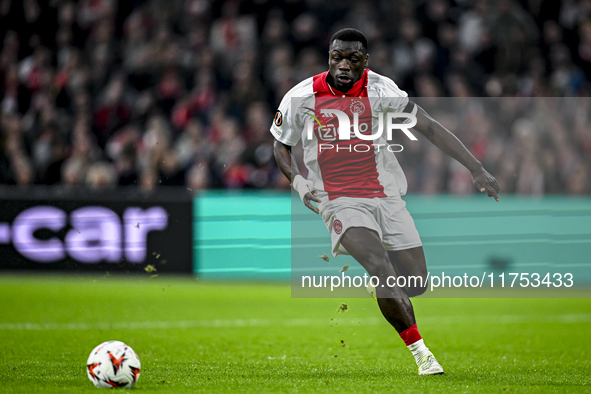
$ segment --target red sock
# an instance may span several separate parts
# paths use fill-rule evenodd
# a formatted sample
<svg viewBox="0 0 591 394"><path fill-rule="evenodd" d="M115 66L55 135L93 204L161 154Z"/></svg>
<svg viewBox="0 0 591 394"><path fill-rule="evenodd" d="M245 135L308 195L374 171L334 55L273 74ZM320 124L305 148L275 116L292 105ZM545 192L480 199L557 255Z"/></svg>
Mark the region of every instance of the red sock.
<svg viewBox="0 0 591 394"><path fill-rule="evenodd" d="M408 346L418 341L422 338L419 332L416 324L413 325L399 334L407 346Z"/></svg>

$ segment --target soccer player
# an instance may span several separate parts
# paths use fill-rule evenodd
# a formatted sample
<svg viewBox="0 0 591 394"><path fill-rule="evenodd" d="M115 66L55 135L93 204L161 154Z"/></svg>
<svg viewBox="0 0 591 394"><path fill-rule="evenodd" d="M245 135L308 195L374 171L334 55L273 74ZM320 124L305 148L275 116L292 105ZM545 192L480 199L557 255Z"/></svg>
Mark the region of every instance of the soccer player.
<svg viewBox="0 0 591 394"><path fill-rule="evenodd" d="M275 138L274 152L277 163L309 209L321 215L331 235L333 255L350 254L366 269L369 275L379 278L381 284L387 283L387 277L419 276L424 282L402 288L388 285L375 287L375 295L382 314L397 331L415 358L419 375L443 374L443 369L425 344L418 330L412 305L409 298L424 293L427 287L427 267L421 241L413 220L400 196L406 193L406 179L393 153L388 149L384 134L378 140L359 139L358 134L368 135L376 132L378 123L375 119L379 112L394 112L400 122L407 122L414 117L417 124L411 129L421 133L437 147L466 167L471 172L475 188L498 201L498 186L495 179L454 135L408 98L391 79L368 70L368 50L366 37L358 30L347 28L334 33L329 45L329 70L300 82L285 95L275 116L271 131ZM337 116L330 117L331 111L337 108L353 119L357 118L357 134L351 133L347 139L336 131ZM304 179L299 172L291 150L301 139L304 152L304 162L309 172L309 179ZM365 119L366 131L360 126ZM292 106L293 99L299 104Z"/></svg>

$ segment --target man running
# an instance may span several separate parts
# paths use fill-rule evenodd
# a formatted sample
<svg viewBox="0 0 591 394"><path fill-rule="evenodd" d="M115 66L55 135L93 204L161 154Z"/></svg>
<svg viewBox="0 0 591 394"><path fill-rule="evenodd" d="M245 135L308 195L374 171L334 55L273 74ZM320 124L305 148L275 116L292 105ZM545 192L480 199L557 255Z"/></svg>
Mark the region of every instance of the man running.
<svg viewBox="0 0 591 394"><path fill-rule="evenodd" d="M385 130L379 139L371 139L370 134L378 134L378 124L384 130L387 112L395 112L400 123L415 118L417 123L412 129L421 133L442 151L462 164L471 172L475 188L498 201L498 186L495 179L453 134L432 118L421 108L409 100L406 92L400 90L392 80L368 70L367 40L361 31L348 28L334 34L329 43L329 70L300 82L285 95L275 116L271 131L275 138L274 153L279 167L289 179L305 205L314 212L321 215L331 235L333 255L350 254L366 269L369 275L377 277L382 284L387 283L387 279L402 276L420 276L424 281L418 285L401 288L394 286L376 286L375 293L382 314L397 331L415 358L419 375L443 374L443 369L426 346L417 328L414 312L409 297L423 294L427 287L427 267L421 241L413 221L401 197L407 190L406 178L392 151L386 148ZM291 150L301 139L304 151L304 162L309 172L309 179L304 179L297 168ZM354 131L347 135L336 131L342 113L353 119ZM294 108L292 101L300 103Z"/></svg>

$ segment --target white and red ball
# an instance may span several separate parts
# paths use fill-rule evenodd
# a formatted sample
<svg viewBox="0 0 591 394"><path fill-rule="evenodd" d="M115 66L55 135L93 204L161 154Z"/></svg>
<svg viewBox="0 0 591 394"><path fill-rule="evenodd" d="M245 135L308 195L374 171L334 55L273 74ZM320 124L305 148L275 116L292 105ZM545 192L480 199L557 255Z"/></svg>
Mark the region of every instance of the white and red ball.
<svg viewBox="0 0 591 394"><path fill-rule="evenodd" d="M114 388L121 387L130 388L134 386L139 378L141 367L139 358L132 348L124 343L119 341L107 341L94 348L90 354L87 361L87 373L89 378L94 385L99 388Z"/></svg>

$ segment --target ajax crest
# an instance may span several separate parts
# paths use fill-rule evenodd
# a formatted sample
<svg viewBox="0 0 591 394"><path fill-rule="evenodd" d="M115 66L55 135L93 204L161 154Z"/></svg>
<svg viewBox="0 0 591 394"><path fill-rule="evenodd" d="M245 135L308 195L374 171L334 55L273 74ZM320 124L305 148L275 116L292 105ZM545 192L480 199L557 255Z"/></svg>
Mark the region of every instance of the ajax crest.
<svg viewBox="0 0 591 394"><path fill-rule="evenodd" d="M342 230L342 225L341 221L337 219L333 223L333 227L336 234L341 234Z"/></svg>
<svg viewBox="0 0 591 394"><path fill-rule="evenodd" d="M353 100L349 108L352 113L357 114L363 114L365 111L365 106L363 102L359 100L355 100L354 102Z"/></svg>

